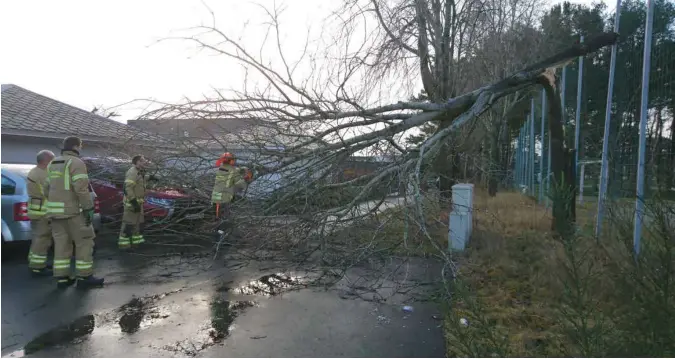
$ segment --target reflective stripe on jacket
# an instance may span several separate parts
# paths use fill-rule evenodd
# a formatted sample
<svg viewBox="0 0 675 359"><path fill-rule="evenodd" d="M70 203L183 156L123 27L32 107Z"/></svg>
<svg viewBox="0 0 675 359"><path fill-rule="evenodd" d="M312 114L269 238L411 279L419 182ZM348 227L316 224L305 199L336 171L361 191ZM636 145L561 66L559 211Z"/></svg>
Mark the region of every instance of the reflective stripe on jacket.
<svg viewBox="0 0 675 359"><path fill-rule="evenodd" d="M85 163L79 158L79 154L75 151L62 151L62 155L52 160L47 169L48 175L45 185L45 191L49 200L47 204L47 215L51 218L68 218L79 214L83 210L88 210L93 209L94 205L89 189L89 182L87 170Z"/></svg>
<svg viewBox="0 0 675 359"><path fill-rule="evenodd" d="M28 217L32 220L43 218L47 213L47 198L44 191L44 187L48 174L46 170L36 166L27 173L27 190L29 198L28 211Z"/></svg>
<svg viewBox="0 0 675 359"><path fill-rule="evenodd" d="M130 200L136 199L141 205L144 201L144 196L145 198L147 176L144 171L140 170L133 165L127 172L125 176L124 191L124 202L125 208L132 208Z"/></svg>
<svg viewBox="0 0 675 359"><path fill-rule="evenodd" d="M246 183L244 180L240 170L233 166L226 164L219 168L216 174L215 182L211 198L212 203L231 203L236 191L240 191L246 188Z"/></svg>

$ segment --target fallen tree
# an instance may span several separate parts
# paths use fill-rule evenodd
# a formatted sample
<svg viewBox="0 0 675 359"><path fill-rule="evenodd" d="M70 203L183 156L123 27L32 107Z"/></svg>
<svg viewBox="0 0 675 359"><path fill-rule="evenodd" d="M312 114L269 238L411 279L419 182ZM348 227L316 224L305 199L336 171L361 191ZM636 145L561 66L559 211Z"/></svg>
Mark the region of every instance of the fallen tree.
<svg viewBox="0 0 675 359"><path fill-rule="evenodd" d="M217 131L211 131L212 143L222 144L213 154L232 147L234 142L243 147L253 148L275 164L253 163L269 172L281 173L286 179L284 187L289 189L264 211L271 214L280 204L309 189L359 187L360 191L347 204L311 215L344 217L353 208L367 198L377 185L398 173L418 187L422 164L433 160L443 151L450 135L481 115L491 106L505 96L542 84L547 90L550 113L549 131L552 135L552 168L556 183L573 187L573 183L562 179L570 177L564 165L568 156L563 139L559 111L560 107L555 70L575 59L612 44L617 40L617 33L603 33L514 73L504 79L442 102L404 102L383 106L364 108L338 95L331 100L295 85L293 80L266 66L228 36L213 27L199 27L218 35L221 39L220 43L232 46L234 50L213 46L196 37L184 38L223 55L234 58L258 71L270 81L270 87L276 89L275 94L232 92L233 96L219 95L217 99L170 104L144 114L140 120L160 121L181 118L187 121L195 119L235 121L255 119L255 124L250 131L241 131L226 138ZM352 180L338 183L324 181L336 164L352 155L385 148L394 160L376 173L361 176ZM440 129L416 148L406 149L397 144L397 137L409 130L442 118L453 118L453 123ZM554 203L554 213L557 222L568 222L573 219L571 204ZM347 137L344 132L359 128L363 133ZM341 110L346 103L357 109ZM373 125L380 125L380 129L362 130ZM312 176L307 176L308 171L314 172ZM281 149L269 149L271 145Z"/></svg>
<svg viewBox="0 0 675 359"><path fill-rule="evenodd" d="M573 187L573 181L562 181L570 176L570 168L565 166L568 151L563 140L559 98L555 91L557 87L556 70L567 63L617 41L617 33L602 33L553 56L549 56L488 85L479 85L466 93L448 98L436 94L427 101L403 101L386 105L371 104L371 87L363 86L363 81L368 81L368 66L350 54L349 49L337 60L320 65L307 48L295 63L286 61L279 36L278 12L268 12L271 31L277 34L275 47L281 60L275 65L261 54L256 55L241 43L212 25L194 28L196 35L171 38L194 43L200 48L236 61L246 69L249 76L258 75L260 85L243 84L241 89L215 90L213 96L176 103L151 103L155 106L137 119L136 126L169 124L173 150L154 154L152 160L159 165L166 185L180 186L187 192L203 200L204 214L213 219L208 202L213 181L214 161L224 151L235 152L241 163L255 169L255 180L251 187L267 182L274 195L239 202L235 211L241 235L258 239L245 241L255 250L289 247L304 253L320 250L323 255L331 250L327 237L336 229L354 225L383 211L388 196L396 195L405 211L406 227L416 228L452 270L452 261L443 245L432 239L427 227L426 207L434 200L439 208L450 208L448 203L424 192L427 179L444 175L435 171L449 149L461 148L462 142L476 139L475 120L505 97L519 93L510 103L518 103L522 95L541 85L547 89L552 147L554 185ZM381 159L379 168L347 178L337 175L355 155ZM555 228L563 232L574 219L573 201L554 199ZM403 139L411 131L429 123L444 123L417 146L405 146ZM179 228L172 222L162 223L162 231L188 234L207 233L212 226L206 222L203 231ZM310 70L299 77L295 70L302 64ZM407 231L402 241L407 244Z"/></svg>

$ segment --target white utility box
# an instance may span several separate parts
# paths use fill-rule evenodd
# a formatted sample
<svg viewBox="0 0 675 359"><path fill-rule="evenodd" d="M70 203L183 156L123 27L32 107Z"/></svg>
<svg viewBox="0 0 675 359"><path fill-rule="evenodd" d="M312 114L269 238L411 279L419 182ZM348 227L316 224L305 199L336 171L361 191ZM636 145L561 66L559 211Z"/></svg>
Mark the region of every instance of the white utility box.
<svg viewBox="0 0 675 359"><path fill-rule="evenodd" d="M449 218L449 226L448 241L449 251L463 251L470 238L472 231L473 220L472 216L473 210L473 184L457 184L452 187L452 209Z"/></svg>

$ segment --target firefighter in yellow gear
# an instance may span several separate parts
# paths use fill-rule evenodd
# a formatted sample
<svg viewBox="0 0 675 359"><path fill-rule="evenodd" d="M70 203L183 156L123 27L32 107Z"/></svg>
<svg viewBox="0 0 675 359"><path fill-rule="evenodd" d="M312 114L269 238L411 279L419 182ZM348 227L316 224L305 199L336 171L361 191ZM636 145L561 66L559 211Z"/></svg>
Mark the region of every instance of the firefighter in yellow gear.
<svg viewBox="0 0 675 359"><path fill-rule="evenodd" d="M230 217L230 206L236 193L242 191L246 188L247 184L241 169L235 167L236 159L231 153L227 152L222 154L216 162L217 172L211 198L211 202L216 205L216 218L220 223L218 229L223 229L226 225L225 220Z"/></svg>
<svg viewBox="0 0 675 359"><path fill-rule="evenodd" d="M89 191L89 181L86 165L80 158L79 154L83 144L78 137L67 137L64 141L61 156L55 158L48 166L48 177L45 187L48 199L47 208L47 217L51 219L51 223L54 240L54 262L53 269L58 288L65 288L77 282L77 288L89 288L103 285L104 279L93 276L93 251L95 234L92 225L94 213L94 204ZM76 264L75 269L76 278L71 277L71 259L73 255L73 244L75 248Z"/></svg>
<svg viewBox="0 0 675 359"><path fill-rule="evenodd" d="M142 232L142 228L144 221L144 215L143 206L147 181L156 180L152 175L148 176L145 169L147 162L143 156L137 155L132 158L132 167L126 172L124 187L124 209L121 228L118 243L119 248L123 249L127 249L134 245L138 245L144 242L144 238Z"/></svg>
<svg viewBox="0 0 675 359"><path fill-rule="evenodd" d="M38 276L47 276L52 275L52 271L47 267L47 257L49 248L52 246L52 235L50 227L49 220L46 216L47 212L47 197L44 191L45 183L48 177L47 168L50 162L54 159L55 155L50 151L44 150L37 153L37 166L30 170L27 175L27 190L29 198L28 211L28 216L31 221L31 245L28 257L29 265L32 274Z"/></svg>

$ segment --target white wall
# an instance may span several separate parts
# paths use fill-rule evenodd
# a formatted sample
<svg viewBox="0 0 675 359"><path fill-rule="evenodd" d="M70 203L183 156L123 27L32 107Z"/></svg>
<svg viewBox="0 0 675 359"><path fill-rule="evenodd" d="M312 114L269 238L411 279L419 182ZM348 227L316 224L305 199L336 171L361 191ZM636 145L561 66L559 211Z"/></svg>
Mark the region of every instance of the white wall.
<svg viewBox="0 0 675 359"><path fill-rule="evenodd" d="M2 136L1 143L1 163L15 163L34 164L36 161L36 156L39 151L46 149L52 151L58 156L60 153L62 140L30 138L22 138L11 136ZM105 152L94 144L87 144L85 141L81 155L85 157L89 156L94 157Z"/></svg>

